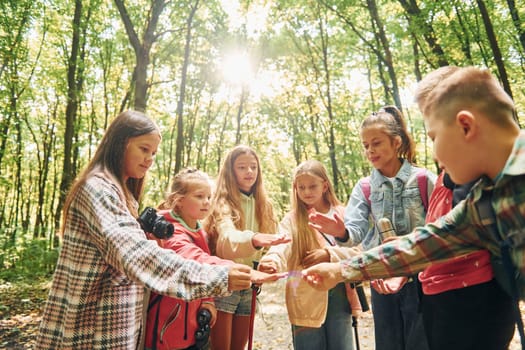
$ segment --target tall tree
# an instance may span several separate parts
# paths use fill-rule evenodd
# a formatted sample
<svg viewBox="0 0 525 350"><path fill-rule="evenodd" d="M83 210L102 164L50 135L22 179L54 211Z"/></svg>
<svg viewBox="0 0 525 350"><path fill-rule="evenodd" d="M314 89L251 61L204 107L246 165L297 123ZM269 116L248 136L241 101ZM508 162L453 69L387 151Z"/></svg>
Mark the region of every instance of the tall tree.
<svg viewBox="0 0 525 350"><path fill-rule="evenodd" d="M404 9L410 25L411 31L417 33L416 37L426 42L427 45L430 49L431 55L426 55L427 61L432 67L445 66L449 64L444 51L438 39L430 20L420 8L416 0L398 0ZM426 47L420 44L421 52L427 52ZM427 7L431 8L437 3L432 3Z"/></svg>
<svg viewBox="0 0 525 350"><path fill-rule="evenodd" d="M155 32L161 15L166 6L169 1L159 0L151 0L151 6L147 12L146 25L143 32L142 38L140 38L135 26L125 5L123 0L114 0L118 9L131 45L134 49L136 62L132 79L133 88L131 89L134 94L133 107L136 111L146 111L149 85L148 80L148 67L150 63L150 56L152 48L157 39Z"/></svg>
<svg viewBox="0 0 525 350"><path fill-rule="evenodd" d="M502 55L491 20L485 3L483 0L476 0L485 28L487 34L487 38L490 44L491 49L497 69L498 73L500 79L504 89L511 97L513 96L511 87L509 82L507 73Z"/></svg>
<svg viewBox="0 0 525 350"><path fill-rule="evenodd" d="M184 52L184 60L182 65L181 80L179 91L179 96L176 113L177 117L177 131L174 173L178 173L182 166L182 160L184 152L184 102L186 94L186 85L188 70L188 66L190 63L190 57L192 40L193 20L199 5L200 0L195 0L190 7L190 11L186 23L186 29Z"/></svg>
<svg viewBox="0 0 525 350"><path fill-rule="evenodd" d="M84 14L84 9L82 0L75 0L75 4L74 15L72 23L72 35L71 48L67 65L67 101L65 115L64 144L62 175L60 184L59 199L55 214L55 228L59 228L62 208L68 191L70 186L77 174L76 160L78 157L78 148L75 147L74 141L77 136L77 119L84 78L85 61L85 43L86 29L89 23L92 12L93 5L89 3Z"/></svg>
<svg viewBox="0 0 525 350"><path fill-rule="evenodd" d="M507 4L512 18L512 21L516 29L518 36L519 41L521 45L523 52L525 52L525 30L520 18L518 9L514 0L507 0Z"/></svg>

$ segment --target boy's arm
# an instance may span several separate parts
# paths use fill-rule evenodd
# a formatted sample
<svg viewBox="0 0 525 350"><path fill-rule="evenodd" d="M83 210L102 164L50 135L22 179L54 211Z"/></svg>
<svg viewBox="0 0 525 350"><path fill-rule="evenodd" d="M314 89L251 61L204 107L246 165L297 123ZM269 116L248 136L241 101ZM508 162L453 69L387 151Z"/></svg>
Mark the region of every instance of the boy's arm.
<svg viewBox="0 0 525 350"><path fill-rule="evenodd" d="M346 260L342 262L342 274L346 280L366 280L399 276L412 275L422 270L431 263L450 258L459 254L464 254L484 247L477 233L475 226L468 224L470 220L467 213L466 202L464 201L454 208L450 213L434 222L423 227L416 228L412 233L364 252L359 256Z"/></svg>
<svg viewBox="0 0 525 350"><path fill-rule="evenodd" d="M302 271L303 279L313 287L319 290L328 290L332 288L338 283L345 281L349 282L356 281L369 280L414 274L422 270L432 262L451 257L463 251L467 252L477 248L463 239L458 238L448 232L449 226L443 227L446 223L444 217L439 219L436 225L430 224L424 227L418 228L412 233L369 250L365 251L360 255L340 262L318 264ZM475 232L472 228L471 237L474 242Z"/></svg>

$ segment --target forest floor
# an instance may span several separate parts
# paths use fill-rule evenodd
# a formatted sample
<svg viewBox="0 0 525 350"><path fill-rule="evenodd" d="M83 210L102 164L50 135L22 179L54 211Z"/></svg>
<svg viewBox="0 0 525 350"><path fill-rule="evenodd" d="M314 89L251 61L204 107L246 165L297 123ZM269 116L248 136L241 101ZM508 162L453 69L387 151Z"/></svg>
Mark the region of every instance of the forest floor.
<svg viewBox="0 0 525 350"><path fill-rule="evenodd" d="M0 284L0 349L20 350L25 349L33 349L43 308L48 291L49 283L35 281L34 285L13 283ZM290 325L287 316L284 295L284 281L264 285L258 299L258 311L255 318L253 344L253 350L285 350L292 349ZM370 311L362 314L358 322L358 335L361 350L374 350L374 334L372 313ZM518 332L516 333L509 349L514 350L520 349ZM521 306L522 314L525 313L525 306L522 302Z"/></svg>

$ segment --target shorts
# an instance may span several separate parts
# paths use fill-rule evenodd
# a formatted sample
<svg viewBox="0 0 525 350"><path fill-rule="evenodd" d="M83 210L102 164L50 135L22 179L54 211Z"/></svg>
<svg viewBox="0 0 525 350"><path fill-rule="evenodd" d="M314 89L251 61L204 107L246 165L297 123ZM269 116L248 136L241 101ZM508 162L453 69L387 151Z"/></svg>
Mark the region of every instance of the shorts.
<svg viewBox="0 0 525 350"><path fill-rule="evenodd" d="M234 291L230 296L224 297L215 297L215 305L217 310L227 313L242 316L250 316L251 312L252 292L252 288L239 291Z"/></svg>

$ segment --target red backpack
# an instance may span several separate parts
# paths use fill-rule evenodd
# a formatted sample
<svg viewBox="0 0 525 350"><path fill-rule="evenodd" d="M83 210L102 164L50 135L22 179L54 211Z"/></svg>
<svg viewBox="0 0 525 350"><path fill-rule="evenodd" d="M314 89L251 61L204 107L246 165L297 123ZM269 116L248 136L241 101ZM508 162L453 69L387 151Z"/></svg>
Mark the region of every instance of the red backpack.
<svg viewBox="0 0 525 350"><path fill-rule="evenodd" d="M428 210L428 184L426 174L426 170L422 168L419 168L416 177L421 198L424 206L425 212ZM370 207L371 204L370 197L371 188L370 187L370 175L361 180L361 188Z"/></svg>

